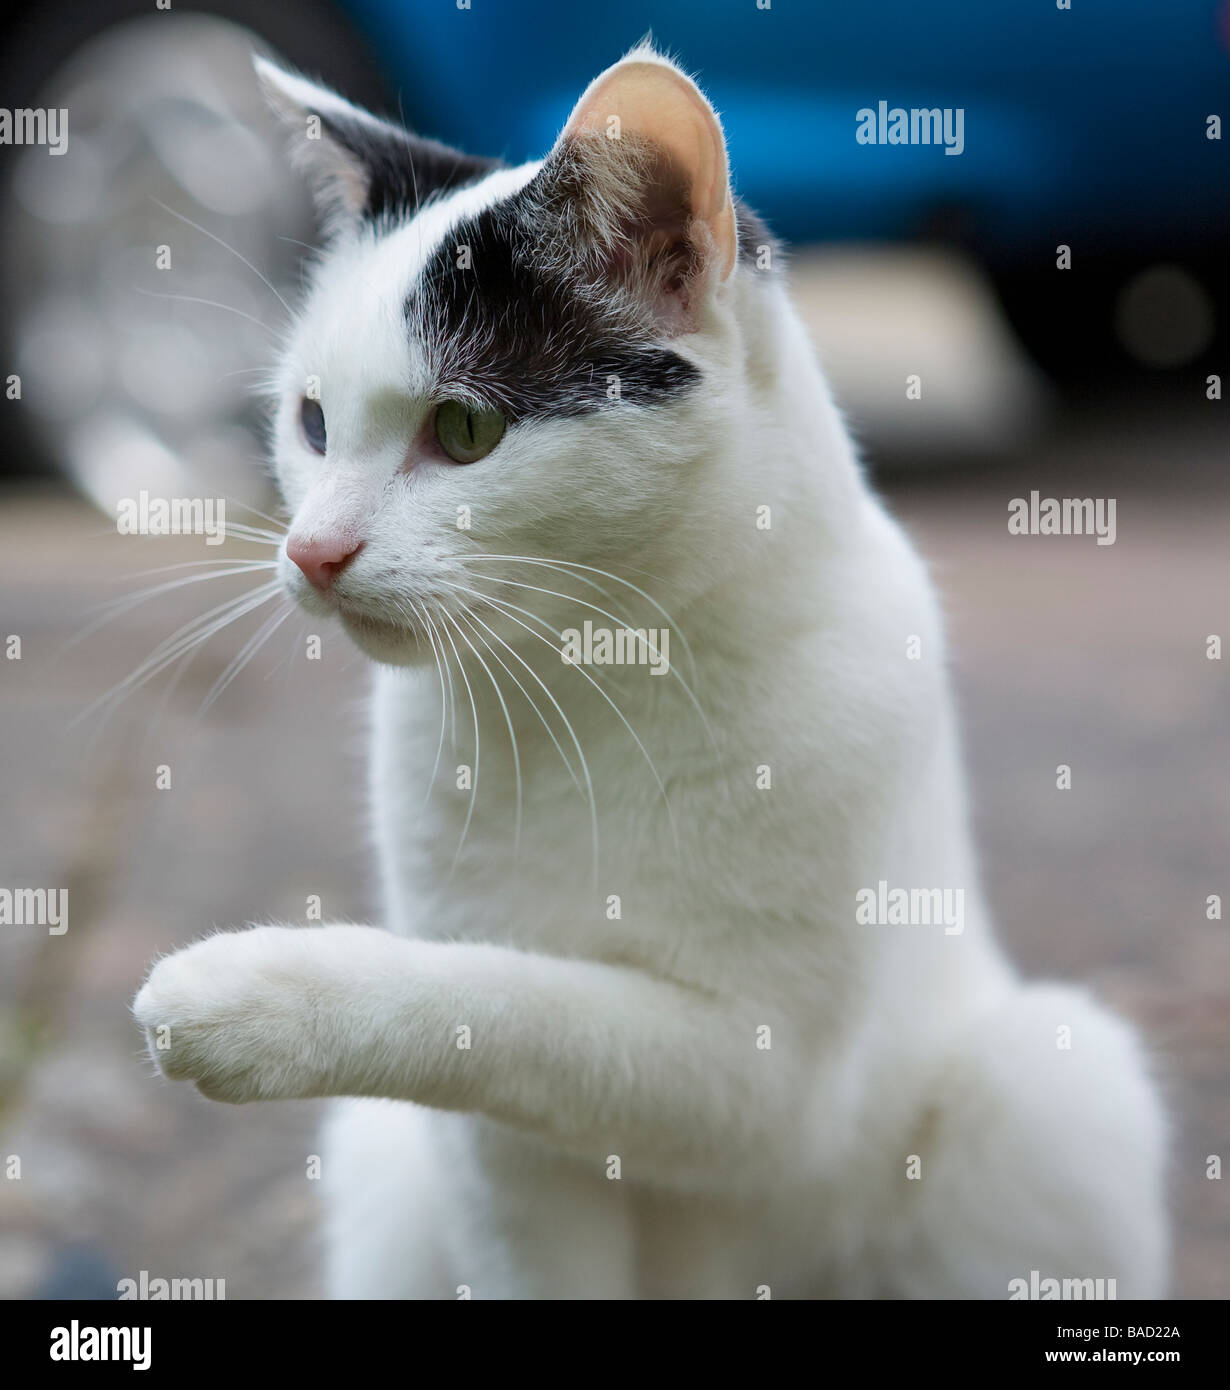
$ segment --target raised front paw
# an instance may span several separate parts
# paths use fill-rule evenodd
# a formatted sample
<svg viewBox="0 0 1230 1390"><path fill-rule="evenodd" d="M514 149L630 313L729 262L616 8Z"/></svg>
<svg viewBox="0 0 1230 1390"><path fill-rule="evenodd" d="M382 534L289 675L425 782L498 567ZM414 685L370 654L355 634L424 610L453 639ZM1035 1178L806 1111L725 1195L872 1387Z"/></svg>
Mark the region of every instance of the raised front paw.
<svg viewBox="0 0 1230 1390"><path fill-rule="evenodd" d="M327 1028L321 1029L329 1008L329 981L320 961L323 929L266 927L214 935L157 962L133 1003L133 1013L145 1031L151 1056L167 1077L194 1081L202 1093L211 1099L236 1103L260 1099L297 1098L329 1093L330 1065Z"/></svg>

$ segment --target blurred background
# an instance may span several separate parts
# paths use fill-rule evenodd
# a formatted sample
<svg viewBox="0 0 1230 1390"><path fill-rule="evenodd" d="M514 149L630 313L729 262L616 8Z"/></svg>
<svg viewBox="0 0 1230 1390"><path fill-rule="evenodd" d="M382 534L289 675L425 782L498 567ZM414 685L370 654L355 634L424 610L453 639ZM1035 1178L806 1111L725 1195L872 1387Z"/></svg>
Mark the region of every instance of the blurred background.
<svg viewBox="0 0 1230 1390"><path fill-rule="evenodd" d="M67 886L71 928L63 937L0 926L0 1297L111 1295L124 1276L225 1277L229 1297L313 1297L313 1106L217 1107L151 1076L125 1008L150 958L220 924L303 916L303 882L315 882L332 918L377 913L361 811L363 661L335 650L308 666L296 617L275 632L259 610L192 650L202 613L251 584L279 509L263 464L260 384L317 232L254 88L251 52L278 57L428 135L515 162L544 154L585 84L648 31L698 77L724 119L737 189L788 243L793 290L871 469L930 560L946 600L986 876L1010 948L1031 974L1086 980L1148 1031L1174 1108L1175 1291L1186 1298L1230 1296L1230 1205L1206 1166L1230 1135L1230 947L1206 900L1229 889L1230 747L1225 666L1206 657L1208 636L1230 637L1230 451L1220 382L1230 368L1230 131L1230 0L998 0L877 0L801 7L778 0L648 0L586 8L561 0L228 1L160 10L147 0L52 1L0 8L0 108L67 108L68 151L0 145L0 640L20 636L20 659L2 660L0 884ZM254 534L206 553L234 572L199 588L200 539L117 536L116 502L139 494L225 497ZM1007 535L1008 500L1030 494L1117 498L1118 540ZM964 110L964 149L857 143L856 112L878 104ZM324 796L356 811L325 837L312 807ZM175 587L140 600L150 570ZM1057 764L1073 766L1073 790L1055 792ZM172 765L172 789L154 788L159 764Z"/></svg>

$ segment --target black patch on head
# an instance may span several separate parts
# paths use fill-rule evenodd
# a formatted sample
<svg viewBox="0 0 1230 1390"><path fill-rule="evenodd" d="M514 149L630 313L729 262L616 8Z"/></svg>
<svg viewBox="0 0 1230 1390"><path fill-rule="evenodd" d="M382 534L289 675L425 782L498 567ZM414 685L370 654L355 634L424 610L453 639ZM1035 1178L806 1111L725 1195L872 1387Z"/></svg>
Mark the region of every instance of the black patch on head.
<svg viewBox="0 0 1230 1390"><path fill-rule="evenodd" d="M691 392L703 378L700 369L673 348L658 312L678 294L686 305L688 280L700 269L699 253L688 237L687 193L652 146L623 141L616 150L597 137L556 151L523 189L453 226L407 297L406 310L439 391L501 408L511 424L525 418L580 415L623 404L652 407ZM740 261L755 266L762 246L778 249L764 223L735 199Z"/></svg>
<svg viewBox="0 0 1230 1390"><path fill-rule="evenodd" d="M679 397L701 381L700 369L662 343L643 315L632 312L626 298L581 273L574 246L560 246L560 239L578 235L559 197L544 196L541 174L520 191L452 227L407 298L406 312L420 336L440 392L459 391L501 408L511 423L526 418L579 415L623 404L651 406ZM468 247L468 269L458 264Z"/></svg>
<svg viewBox="0 0 1230 1390"><path fill-rule="evenodd" d="M467 185L504 166L501 160L465 154L437 141L414 135L389 122L330 114L321 121L326 134L353 157L367 179L367 193L363 216L374 221L398 221L414 215L429 198Z"/></svg>

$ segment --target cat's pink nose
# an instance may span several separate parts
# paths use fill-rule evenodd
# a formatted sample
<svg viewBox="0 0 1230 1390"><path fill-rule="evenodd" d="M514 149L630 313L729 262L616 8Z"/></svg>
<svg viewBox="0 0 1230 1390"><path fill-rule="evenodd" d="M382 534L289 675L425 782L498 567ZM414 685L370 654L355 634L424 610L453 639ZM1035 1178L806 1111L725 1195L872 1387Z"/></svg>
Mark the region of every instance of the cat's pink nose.
<svg viewBox="0 0 1230 1390"><path fill-rule="evenodd" d="M363 547L363 541L355 542L352 535L340 533L318 533L305 540L294 534L287 541L286 552L289 559L296 564L314 588L323 593L328 591L346 566Z"/></svg>

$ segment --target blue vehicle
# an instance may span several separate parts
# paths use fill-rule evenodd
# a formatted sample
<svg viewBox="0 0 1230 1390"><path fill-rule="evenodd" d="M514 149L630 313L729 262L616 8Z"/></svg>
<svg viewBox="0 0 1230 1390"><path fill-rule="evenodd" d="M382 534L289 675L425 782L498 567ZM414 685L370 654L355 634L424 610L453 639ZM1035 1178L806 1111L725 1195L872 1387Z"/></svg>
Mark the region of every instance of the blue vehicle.
<svg viewBox="0 0 1230 1390"><path fill-rule="evenodd" d="M425 0L348 0L348 10L371 43L410 123L449 142L518 161L543 154L563 122L577 90L647 32L697 73L723 117L739 192L789 241L943 239L968 247L992 270L1012 319L1034 352L1061 377L1128 365L1113 325L1119 295L1139 271L1176 261L1213 302L1230 309L1223 249L1230 231L1230 128L1221 140L1220 123L1230 123L1230 0L1071 0L993 0L861 0L858 4L761 0L629 0L617 5L578 6L571 0L472 0L473 9ZM963 143L959 156L934 143L860 143L858 112L888 110L961 112ZM1072 275L1056 273L1060 246L1071 247Z"/></svg>
<svg viewBox="0 0 1230 1390"><path fill-rule="evenodd" d="M260 42L367 105L399 113L417 130L473 151L519 161L545 153L585 83L648 33L697 75L723 116L738 191L788 243L941 241L965 249L987 267L1025 346L1061 381L1083 382L1096 373L1122 380L1143 367L1224 372L1230 281L1224 249L1230 227L1230 84L1230 0L1069 0L974 0L623 0L617 5L583 5L574 0L301 0L200 0L195 9L245 26L239 45ZM150 0L12 4L0 18L0 80L11 106L34 105L43 83L89 41L129 19L150 24ZM177 7L158 25L192 19Z"/></svg>
<svg viewBox="0 0 1230 1390"><path fill-rule="evenodd" d="M790 240L908 238L930 229L938 211L965 207L972 232L994 260L1029 259L1065 231L1068 243L1097 237L1099 246L1161 244L1211 235L1230 227L1230 146L1206 138L1206 116L1219 112L1230 121L1230 6L1218 0L1078 0L1062 11L1051 0L864 0L860 3L757 4L755 0L627 0L619 5L579 7L571 0L524 0L462 8L430 0L348 0L347 8L371 42L411 124L449 142L519 160L540 156L563 124L577 90L647 32L698 75L723 116L740 192ZM933 145L859 145L855 114L882 101L890 107L964 110L964 149L954 159Z"/></svg>

